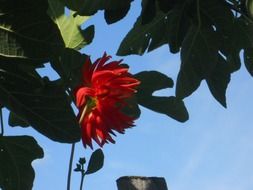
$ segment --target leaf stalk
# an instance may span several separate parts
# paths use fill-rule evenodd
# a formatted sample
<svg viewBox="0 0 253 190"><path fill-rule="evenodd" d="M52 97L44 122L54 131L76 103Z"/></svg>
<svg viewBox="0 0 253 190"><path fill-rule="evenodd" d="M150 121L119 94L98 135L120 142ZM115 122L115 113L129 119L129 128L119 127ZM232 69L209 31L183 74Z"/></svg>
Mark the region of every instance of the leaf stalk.
<svg viewBox="0 0 253 190"><path fill-rule="evenodd" d="M67 183L67 190L71 190L70 188L71 184L71 180L72 168L74 155L75 149L75 144L77 143L73 143L71 147L71 150L69 164L68 174ZM87 106L88 108L87 104L86 104L81 114L81 116L79 120L79 124L81 124L87 111ZM82 187L83 181L83 179L84 177L82 173L81 185L80 189Z"/></svg>
<svg viewBox="0 0 253 190"><path fill-rule="evenodd" d="M3 136L4 134L4 124L3 119L2 108L0 111L0 119L1 131L0 136Z"/></svg>

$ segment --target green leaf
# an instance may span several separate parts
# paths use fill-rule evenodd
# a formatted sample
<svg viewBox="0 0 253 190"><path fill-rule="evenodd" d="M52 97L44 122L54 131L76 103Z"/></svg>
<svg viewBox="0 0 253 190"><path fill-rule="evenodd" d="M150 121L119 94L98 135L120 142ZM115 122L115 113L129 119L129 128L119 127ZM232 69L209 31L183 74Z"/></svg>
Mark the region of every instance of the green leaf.
<svg viewBox="0 0 253 190"><path fill-rule="evenodd" d="M82 74L82 68L85 63L86 59L87 59L87 55L79 53L78 51L72 49L66 48L58 58L53 60L51 63L52 66L57 72L61 77L61 78L64 82L65 86L73 88L72 89L72 90L76 87L80 85Z"/></svg>
<svg viewBox="0 0 253 190"><path fill-rule="evenodd" d="M80 140L80 129L75 115L71 107L69 98L66 94L64 89L55 82L51 82L47 80L38 79L32 75L10 65L5 65L4 63L0 63L0 102L11 111L26 121L35 129L44 135L51 139L59 142L72 143Z"/></svg>
<svg viewBox="0 0 253 190"><path fill-rule="evenodd" d="M130 98L131 99L126 100L127 105L123 108L124 109L120 111L124 112L127 115L135 119L139 118L141 113L141 111L138 105L138 102L136 97L134 96Z"/></svg>
<svg viewBox="0 0 253 190"><path fill-rule="evenodd" d="M238 33L237 37L240 42L240 47L243 48L249 48L253 47L253 34L252 36L253 30L253 22L243 17L239 17L236 21L235 23L238 30L234 30Z"/></svg>
<svg viewBox="0 0 253 190"><path fill-rule="evenodd" d="M145 71L139 73L135 75L135 79L136 78L141 81L141 83L138 89L137 95L139 104L153 111L164 114L177 120L181 122L187 121L189 117L185 106L184 105L183 101L177 98L172 96L170 97L159 97L151 95L156 91L159 90L166 88L170 88L173 87L173 83L172 79L171 79L165 75L156 71Z"/></svg>
<svg viewBox="0 0 253 190"><path fill-rule="evenodd" d="M10 0L6 1L1 1L0 14L0 57L14 58L24 60L35 60L41 62L45 62L49 60L49 58L58 53L62 49L64 45L59 31L57 27L46 13L47 7L48 5L46 1L42 0L37 0L36 2L32 0Z"/></svg>
<svg viewBox="0 0 253 190"><path fill-rule="evenodd" d="M218 41L219 45L219 49L223 55L227 57L227 63L230 65L231 71L235 71L239 69L241 64L239 54L241 47L240 48L240 43L238 39L238 26L236 26L236 22L232 11L223 1L218 0L215 0L211 1L200 1L200 5L201 11L203 14L203 20L204 24L206 24L214 26L219 39Z"/></svg>
<svg viewBox="0 0 253 190"><path fill-rule="evenodd" d="M253 48L246 48L244 51L244 62L247 69L251 76L253 76Z"/></svg>
<svg viewBox="0 0 253 190"><path fill-rule="evenodd" d="M105 10L105 18L108 24L114 23L115 22L123 18L127 13L130 7L130 5L133 0L61 0L66 6L72 10L77 11L76 15L82 15L89 16L94 14L98 11L101 10Z"/></svg>
<svg viewBox="0 0 253 190"><path fill-rule="evenodd" d="M12 112L10 112L9 116L9 120L8 122L11 127L19 126L24 127L28 127L29 125L29 123L22 118L19 117L19 116Z"/></svg>
<svg viewBox="0 0 253 190"><path fill-rule="evenodd" d="M248 13L252 20L253 18L253 0L246 0L245 2L246 8Z"/></svg>
<svg viewBox="0 0 253 190"><path fill-rule="evenodd" d="M81 26L84 22L88 20L89 17L85 16L73 16L75 12L71 11L69 16L65 15L64 4L57 0L48 0L49 4L48 14L49 14L52 19L57 25L60 31L65 44L65 47L74 49L79 50L92 41L92 40L94 36L94 26L86 30L81 30Z"/></svg>
<svg viewBox="0 0 253 190"><path fill-rule="evenodd" d="M172 88L174 84L173 85L173 80L164 74L161 73L157 71L144 71L134 75L135 78L141 81L141 83L138 89L138 93L142 93L141 89L142 90L146 90L144 92L151 95L154 91L160 90L166 88Z"/></svg>
<svg viewBox="0 0 253 190"><path fill-rule="evenodd" d="M181 62L182 60L180 71L177 79L176 94L180 98L184 98L188 96L194 92L199 86L202 80L207 77L212 73L215 68L217 63L218 53L217 48L218 50L217 39L215 33L210 29L204 28L204 29L192 26L183 42L182 46L181 55Z"/></svg>
<svg viewBox="0 0 253 190"><path fill-rule="evenodd" d="M188 1L184 1L183 3L176 3L175 7L171 10L167 17L167 28L168 42L170 49L171 53L175 53L179 52L180 48L185 37L191 25L191 21L189 15L187 14L188 12L189 6L187 5Z"/></svg>
<svg viewBox="0 0 253 190"><path fill-rule="evenodd" d="M141 17L142 23L143 25L149 23L156 15L157 10L156 9L156 0L142 0L142 4L141 2L142 8Z"/></svg>
<svg viewBox="0 0 253 190"><path fill-rule="evenodd" d="M160 97L150 96L150 97L143 100L140 100L140 104L147 108L152 110L153 111L164 114L178 121L183 122L187 121L189 118L189 116L186 108L183 101L173 96L167 97ZM141 96L140 99L142 98Z"/></svg>
<svg viewBox="0 0 253 190"><path fill-rule="evenodd" d="M82 166L83 165L87 162L86 161L85 157L81 158L79 158L79 162Z"/></svg>
<svg viewBox="0 0 253 190"><path fill-rule="evenodd" d="M91 174L96 172L102 168L104 163L104 155L102 150L101 149L97 149L97 150L93 152L90 159L88 164L87 171L86 170L85 174Z"/></svg>
<svg viewBox="0 0 253 190"><path fill-rule="evenodd" d="M142 10L141 12L142 24L147 24L151 22L156 15L156 13L161 11L164 13L168 13L175 5L176 4L182 4L175 0L143 0L142 3Z"/></svg>
<svg viewBox="0 0 253 190"><path fill-rule="evenodd" d="M167 12L172 9L175 5L177 1L178 0L156 0L158 1L159 9L166 13Z"/></svg>
<svg viewBox="0 0 253 190"><path fill-rule="evenodd" d="M227 64L225 59L220 56L218 58L218 63L217 61L216 67L210 75L206 80L209 88L212 94L218 102L222 104L225 108L226 106L226 90L228 85L230 81L230 69L228 64Z"/></svg>
<svg viewBox="0 0 253 190"><path fill-rule="evenodd" d="M139 17L131 30L130 30L121 43L119 49L118 47L117 55L123 56L133 54L143 55L148 47L148 51L150 51L166 43L167 43L166 23L167 23L166 15L162 12L158 12L152 22L148 23L149 24L142 25L142 21L141 17Z"/></svg>
<svg viewBox="0 0 253 190"><path fill-rule="evenodd" d="M4 190L32 190L33 182L35 175L34 171L31 165L31 162L39 158L43 158L43 151L41 147L37 143L34 138L27 136L4 136L0 138L0 187Z"/></svg>
<svg viewBox="0 0 253 190"><path fill-rule="evenodd" d="M117 9L113 10L115 9L111 10L105 10L104 15L105 21L106 19L107 24L111 24L117 22L119 20L120 20L126 16L130 8L130 4L126 6L125 6L121 8L121 7Z"/></svg>

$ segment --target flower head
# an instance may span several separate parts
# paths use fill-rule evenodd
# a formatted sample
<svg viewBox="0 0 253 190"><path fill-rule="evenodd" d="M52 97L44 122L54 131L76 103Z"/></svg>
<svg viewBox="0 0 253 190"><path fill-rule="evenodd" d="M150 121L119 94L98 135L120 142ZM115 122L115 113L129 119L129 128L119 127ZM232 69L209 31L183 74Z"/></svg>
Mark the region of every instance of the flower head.
<svg viewBox="0 0 253 190"><path fill-rule="evenodd" d="M122 112L122 109L128 105L127 100L133 96L136 91L136 87L141 83L136 79L134 79L132 75L128 72L128 68L124 67L121 63L123 61L114 61L106 63L111 57L104 54L103 57L98 59L92 64L89 58L86 61L83 67L82 85L76 89L76 104L79 110L79 114L78 116L81 127L82 135L82 139L84 146L89 145L92 149L92 138L98 145L102 146L106 143L110 142L112 143L116 142L112 139L111 135L115 135L114 132L124 133L125 129L133 126L134 120L135 118L129 116Z"/></svg>

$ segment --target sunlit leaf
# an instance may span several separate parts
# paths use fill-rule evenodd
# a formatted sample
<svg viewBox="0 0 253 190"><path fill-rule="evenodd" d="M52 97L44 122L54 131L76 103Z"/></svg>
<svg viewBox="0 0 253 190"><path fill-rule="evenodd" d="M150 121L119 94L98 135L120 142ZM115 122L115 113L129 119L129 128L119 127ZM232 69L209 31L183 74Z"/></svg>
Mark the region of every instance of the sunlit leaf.
<svg viewBox="0 0 253 190"><path fill-rule="evenodd" d="M253 19L253 0L246 0L245 3L249 16L250 14L251 19Z"/></svg>
<svg viewBox="0 0 253 190"><path fill-rule="evenodd" d="M70 12L68 16L65 13L64 4L61 2L57 0L48 0L49 4L49 6L48 13L57 25L60 31L64 41L65 45L65 47L70 48L72 48L78 50L82 48L86 45L91 42L94 36L94 26L89 27L87 30L83 30L81 27L82 24L90 18L86 16L73 16L75 12L71 11Z"/></svg>

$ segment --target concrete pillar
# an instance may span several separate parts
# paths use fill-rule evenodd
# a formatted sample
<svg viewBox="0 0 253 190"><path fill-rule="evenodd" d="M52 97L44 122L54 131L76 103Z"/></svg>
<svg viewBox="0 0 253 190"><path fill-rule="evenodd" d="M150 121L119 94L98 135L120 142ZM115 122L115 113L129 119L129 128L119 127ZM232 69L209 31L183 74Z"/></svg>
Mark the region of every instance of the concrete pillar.
<svg viewBox="0 0 253 190"><path fill-rule="evenodd" d="M118 190L168 190L165 179L162 177L151 177L133 176L123 176L116 180L117 184Z"/></svg>

